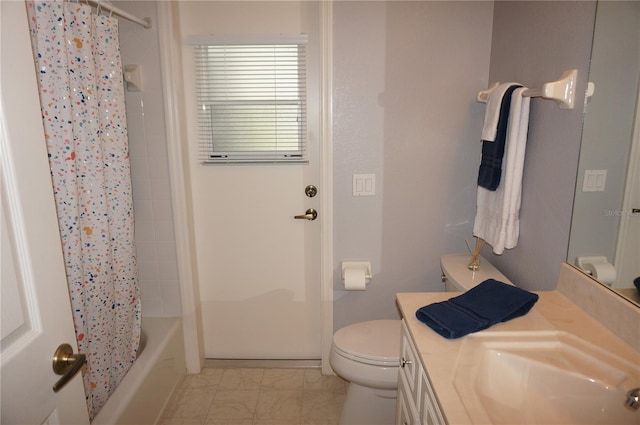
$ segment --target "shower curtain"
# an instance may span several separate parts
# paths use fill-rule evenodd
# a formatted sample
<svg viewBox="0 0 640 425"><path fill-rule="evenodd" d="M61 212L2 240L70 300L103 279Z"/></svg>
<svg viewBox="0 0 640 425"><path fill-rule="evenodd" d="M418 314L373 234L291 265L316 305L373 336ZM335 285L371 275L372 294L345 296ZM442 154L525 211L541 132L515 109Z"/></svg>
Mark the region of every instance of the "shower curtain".
<svg viewBox="0 0 640 425"><path fill-rule="evenodd" d="M133 234L133 211L122 71L119 47L117 19L93 13L91 7L82 3L48 0L27 2L45 132L75 328L79 351L87 355L87 366L82 370L89 416L93 419L135 360L140 334L141 310Z"/></svg>

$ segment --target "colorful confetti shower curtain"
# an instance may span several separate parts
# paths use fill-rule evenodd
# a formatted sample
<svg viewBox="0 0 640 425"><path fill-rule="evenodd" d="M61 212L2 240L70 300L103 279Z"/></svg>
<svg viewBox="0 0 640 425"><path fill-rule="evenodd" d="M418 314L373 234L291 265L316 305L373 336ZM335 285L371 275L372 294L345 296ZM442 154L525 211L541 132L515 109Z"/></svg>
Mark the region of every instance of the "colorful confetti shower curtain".
<svg viewBox="0 0 640 425"><path fill-rule="evenodd" d="M27 2L49 158L79 351L87 354L88 362L83 371L83 376L89 414L93 419L135 360L140 334L141 309L135 257L132 198L122 70L120 55L117 18L92 13L91 7L82 3L49 0Z"/></svg>

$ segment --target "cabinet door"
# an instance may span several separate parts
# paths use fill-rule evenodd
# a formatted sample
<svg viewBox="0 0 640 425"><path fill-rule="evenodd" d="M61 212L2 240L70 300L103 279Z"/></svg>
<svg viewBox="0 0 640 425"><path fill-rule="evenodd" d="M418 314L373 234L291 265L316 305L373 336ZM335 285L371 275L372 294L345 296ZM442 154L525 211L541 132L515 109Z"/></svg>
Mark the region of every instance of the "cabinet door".
<svg viewBox="0 0 640 425"><path fill-rule="evenodd" d="M420 398L422 406L421 413L421 420L424 425L445 425L446 423L441 413L431 385L425 372L423 370L420 376Z"/></svg>
<svg viewBox="0 0 640 425"><path fill-rule="evenodd" d="M402 321L403 329L402 344L400 364L400 375L404 376L408 385L410 396L415 402L416 407L419 411L420 407L419 399L420 401L418 386L419 388L419 378L420 362L415 348L412 342L411 338L404 321Z"/></svg>
<svg viewBox="0 0 640 425"><path fill-rule="evenodd" d="M415 405L415 403L409 388L407 380L403 373L399 373L399 382L396 412L396 425L420 425L420 417Z"/></svg>

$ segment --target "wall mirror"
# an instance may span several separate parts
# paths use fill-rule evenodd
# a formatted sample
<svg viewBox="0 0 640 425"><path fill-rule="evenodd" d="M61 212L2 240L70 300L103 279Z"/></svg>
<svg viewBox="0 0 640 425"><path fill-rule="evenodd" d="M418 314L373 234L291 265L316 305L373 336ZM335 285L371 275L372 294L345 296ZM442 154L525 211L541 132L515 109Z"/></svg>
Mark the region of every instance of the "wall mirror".
<svg viewBox="0 0 640 425"><path fill-rule="evenodd" d="M640 305L640 292L634 286L634 280L640 277L640 84L640 2L617 2L599 1L597 7L589 79L594 85L594 94L586 102L585 117L575 195L567 262L577 266L578 258L591 257L586 260L593 264L604 260L612 266L602 265L595 266L595 278Z"/></svg>

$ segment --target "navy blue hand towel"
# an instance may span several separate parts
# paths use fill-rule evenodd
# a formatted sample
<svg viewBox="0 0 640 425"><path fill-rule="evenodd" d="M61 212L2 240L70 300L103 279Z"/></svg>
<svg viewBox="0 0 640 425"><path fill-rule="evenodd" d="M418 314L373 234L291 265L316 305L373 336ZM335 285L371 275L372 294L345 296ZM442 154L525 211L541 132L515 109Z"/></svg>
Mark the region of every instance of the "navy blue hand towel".
<svg viewBox="0 0 640 425"><path fill-rule="evenodd" d="M512 95L514 90L523 86L513 85L506 90L501 101L495 141L483 141L481 161L477 182L478 186L486 188L487 190L494 191L498 188L501 180L502 165L505 149L510 108Z"/></svg>
<svg viewBox="0 0 640 425"><path fill-rule="evenodd" d="M435 303L422 307L416 311L416 317L445 338L452 339L458 338L473 332L480 331L500 322L504 322L526 314L538 300L538 295L493 279L488 279L461 295L442 302Z"/></svg>

